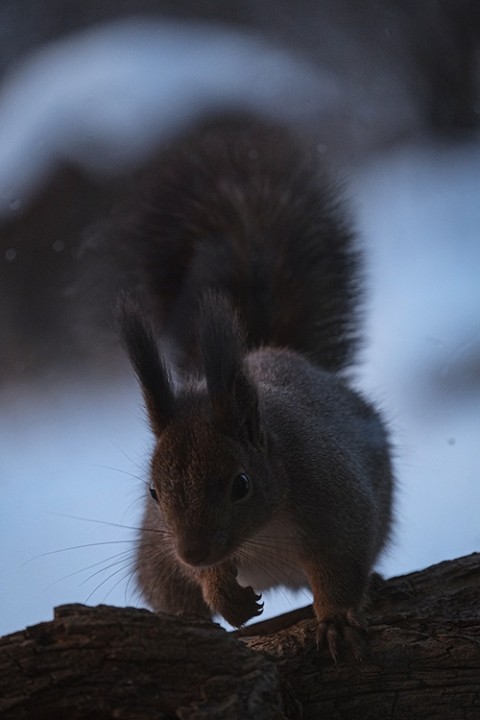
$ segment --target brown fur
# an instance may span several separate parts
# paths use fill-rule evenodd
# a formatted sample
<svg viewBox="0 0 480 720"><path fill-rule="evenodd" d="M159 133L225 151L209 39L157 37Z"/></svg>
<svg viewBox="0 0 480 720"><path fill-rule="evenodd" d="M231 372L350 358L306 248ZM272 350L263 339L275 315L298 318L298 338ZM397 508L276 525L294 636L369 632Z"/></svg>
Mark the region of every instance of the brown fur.
<svg viewBox="0 0 480 720"><path fill-rule="evenodd" d="M149 321L136 304L125 302L120 316L126 345L143 391L156 442L151 473L157 503L148 496L137 559L137 577L144 596L154 609L175 613L219 614L236 627L262 612L259 591L279 585L312 588L320 636L335 658L341 637L360 655L363 623L361 609L371 568L388 538L391 515L392 478L387 433L377 412L337 376L353 350L357 261L348 230L332 209L332 201L312 162L285 131L245 119L212 124L183 141L167 155L156 191L157 207L144 222L151 236L142 238L150 292L162 308L157 317L186 355L193 372L175 391Z"/></svg>

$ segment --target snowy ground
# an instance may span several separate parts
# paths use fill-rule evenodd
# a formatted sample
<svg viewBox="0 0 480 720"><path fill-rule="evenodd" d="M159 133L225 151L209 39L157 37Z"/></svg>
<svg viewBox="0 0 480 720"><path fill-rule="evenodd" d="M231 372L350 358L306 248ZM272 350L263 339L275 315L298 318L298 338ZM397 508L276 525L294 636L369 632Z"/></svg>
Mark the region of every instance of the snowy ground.
<svg viewBox="0 0 480 720"><path fill-rule="evenodd" d="M360 377L362 386L380 402L393 427L399 485L395 541L380 567L388 575L420 568L430 563L480 549L480 463L478 452L480 409L480 241L480 143L461 147L406 147L359 169L350 181L350 191L366 245L371 299L367 328L370 339ZM136 598L129 576L128 561L140 509L149 437L135 384L128 376L105 387L90 377L39 388L5 389L0 396L0 447L1 469L0 540L3 581L0 603L0 635L51 617L51 607L68 602L135 604ZM265 604L268 615L308 601L304 595L295 600L280 593Z"/></svg>
<svg viewBox="0 0 480 720"><path fill-rule="evenodd" d="M480 419L480 200L480 143L456 147L427 146L402 149L361 172L352 187L367 248L368 273L372 292L367 331L372 343L366 348L362 384L384 408L394 430L399 482L396 541L383 565L388 573L423 567L437 561L480 550L480 459L478 455Z"/></svg>

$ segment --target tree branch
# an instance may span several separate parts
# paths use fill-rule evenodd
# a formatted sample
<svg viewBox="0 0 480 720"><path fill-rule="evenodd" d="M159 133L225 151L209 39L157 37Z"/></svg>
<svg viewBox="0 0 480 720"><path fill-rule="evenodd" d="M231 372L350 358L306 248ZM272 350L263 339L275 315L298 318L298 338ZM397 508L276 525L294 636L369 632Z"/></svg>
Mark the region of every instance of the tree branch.
<svg viewBox="0 0 480 720"><path fill-rule="evenodd" d="M315 626L310 607L256 624L234 634L202 620L151 614L145 610L73 605L56 608L54 619L0 639L0 717L6 720L71 718L78 720L177 718L183 720L264 718L268 720L335 718L346 720L374 718L480 718L480 554L475 554L384 582L377 577L372 585L369 609L371 656L361 667L346 662L336 667L323 651L317 651Z"/></svg>

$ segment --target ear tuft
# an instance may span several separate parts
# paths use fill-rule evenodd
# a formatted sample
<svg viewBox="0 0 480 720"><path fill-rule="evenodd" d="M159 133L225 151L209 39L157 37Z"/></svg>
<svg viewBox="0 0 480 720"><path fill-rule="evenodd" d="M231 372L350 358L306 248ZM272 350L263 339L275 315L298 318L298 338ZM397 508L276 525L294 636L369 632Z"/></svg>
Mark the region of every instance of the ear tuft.
<svg viewBox="0 0 480 720"><path fill-rule="evenodd" d="M161 434L173 416L175 407L175 399L170 378L163 357L159 351L153 328L140 304L124 294L118 301L116 315L122 339L136 375L141 386L152 429L157 436Z"/></svg>
<svg viewBox="0 0 480 720"><path fill-rule="evenodd" d="M231 436L242 437L255 445L262 441L262 435L257 390L254 383L245 370L243 362L247 351L246 336L237 313L224 295L210 290L203 295L200 306L200 317L198 327L198 340L214 417L220 430Z"/></svg>
<svg viewBox="0 0 480 720"><path fill-rule="evenodd" d="M241 370L243 359L246 353L246 346L245 335L236 312L223 294L210 290L203 294L200 304L200 314L198 328L198 336L201 356L206 376L209 392L212 399L230 394L232 390L236 377Z"/></svg>

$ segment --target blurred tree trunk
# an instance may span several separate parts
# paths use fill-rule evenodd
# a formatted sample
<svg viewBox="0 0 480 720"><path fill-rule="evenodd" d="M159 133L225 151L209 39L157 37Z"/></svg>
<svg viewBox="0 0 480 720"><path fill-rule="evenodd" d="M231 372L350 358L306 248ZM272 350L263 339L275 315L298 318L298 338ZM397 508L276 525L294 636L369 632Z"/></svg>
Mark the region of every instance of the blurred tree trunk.
<svg viewBox="0 0 480 720"><path fill-rule="evenodd" d="M325 109L314 128L328 166L348 173L352 165L405 139L438 133L462 136L479 124L478 48L480 41L480 3L476 0L422 0L398 0L358 2L351 0L211 0L96 0L39 0L30 3L2 0L0 7L0 113L2 109L2 78L12 74L21 60L44 45L106 23L133 17L213 21L254 32L307 60L336 88L333 99L326 92ZM95 227L100 218L108 218L111 206L120 205L126 189L136 185L133 177L89 178L76 168L56 166L56 176L37 189L37 198L12 207L0 220L0 323L8 352L0 357L0 379L17 380L57 368L77 369L91 362L109 371L110 355L115 353L110 312L120 280L117 256L113 255L111 269L97 255L97 244L102 242ZM0 196L10 190L0 187Z"/></svg>
<svg viewBox="0 0 480 720"><path fill-rule="evenodd" d="M311 607L253 625L238 637L204 621L151 614L144 610L74 605L57 608L54 619L0 639L0 715L4 720L72 718L76 720L178 718L185 720L213 718L232 719L333 718L345 720L377 718L463 718L473 720L480 717L480 554L445 562L418 573L373 583L370 610L371 657L360 668L346 663L335 667L325 654L317 652Z"/></svg>

